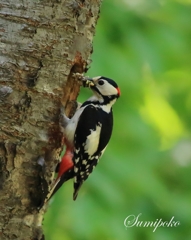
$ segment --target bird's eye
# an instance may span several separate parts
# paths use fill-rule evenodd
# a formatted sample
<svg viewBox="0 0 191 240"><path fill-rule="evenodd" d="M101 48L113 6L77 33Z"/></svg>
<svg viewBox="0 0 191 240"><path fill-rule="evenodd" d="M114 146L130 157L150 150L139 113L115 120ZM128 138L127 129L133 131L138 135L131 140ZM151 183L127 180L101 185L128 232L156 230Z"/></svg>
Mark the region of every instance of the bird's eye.
<svg viewBox="0 0 191 240"><path fill-rule="evenodd" d="M99 85L103 85L104 83L104 81L103 80L99 80L98 83Z"/></svg>

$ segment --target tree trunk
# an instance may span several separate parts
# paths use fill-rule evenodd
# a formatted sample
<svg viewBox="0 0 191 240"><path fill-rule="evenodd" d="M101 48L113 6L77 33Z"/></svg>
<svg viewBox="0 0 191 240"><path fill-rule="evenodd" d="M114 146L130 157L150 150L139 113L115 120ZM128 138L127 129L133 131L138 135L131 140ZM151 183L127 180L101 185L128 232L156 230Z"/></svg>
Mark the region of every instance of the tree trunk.
<svg viewBox="0 0 191 240"><path fill-rule="evenodd" d="M43 210L39 214L38 207L42 201L52 180L52 176L60 155L62 135L59 124L60 108L62 104L66 107L66 115L72 114L72 108L79 91L80 83L71 76L76 72L82 73L87 70L89 58L92 51L92 41L99 12L101 0L83 0L79 1L63 0L0 0L0 117L0 236L1 240L9 239L30 240L44 239L41 226L43 215ZM45 163L42 167L43 160Z"/></svg>

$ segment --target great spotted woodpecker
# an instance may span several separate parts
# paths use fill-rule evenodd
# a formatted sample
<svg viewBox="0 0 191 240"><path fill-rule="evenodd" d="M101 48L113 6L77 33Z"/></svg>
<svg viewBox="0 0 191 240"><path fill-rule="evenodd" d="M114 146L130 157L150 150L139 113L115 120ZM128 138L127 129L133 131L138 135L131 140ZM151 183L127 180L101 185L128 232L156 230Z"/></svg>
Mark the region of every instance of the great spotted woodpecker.
<svg viewBox="0 0 191 240"><path fill-rule="evenodd" d="M64 182L72 178L74 179L74 188L73 199L76 200L80 187L94 169L105 150L112 134L113 122L112 106L116 101L120 95L120 91L117 84L111 79L101 76L92 78L83 77L84 86L90 87L93 92L93 96L83 103L71 119L67 118L63 113L61 116L61 124L64 130L64 139L66 147L65 153L59 165L58 176L52 189L48 197L49 198L61 187Z"/></svg>

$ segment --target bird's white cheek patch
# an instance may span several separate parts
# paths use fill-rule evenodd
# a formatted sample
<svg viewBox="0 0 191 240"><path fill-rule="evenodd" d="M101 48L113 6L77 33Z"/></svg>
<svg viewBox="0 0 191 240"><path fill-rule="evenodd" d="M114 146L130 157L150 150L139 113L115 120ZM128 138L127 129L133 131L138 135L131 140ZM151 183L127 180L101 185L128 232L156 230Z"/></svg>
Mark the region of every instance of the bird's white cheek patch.
<svg viewBox="0 0 191 240"><path fill-rule="evenodd" d="M85 150L88 154L89 155L91 156L92 155L97 151L99 143L100 138L101 126L102 125L97 125L95 130L91 130L91 131L90 135L88 135L85 146Z"/></svg>

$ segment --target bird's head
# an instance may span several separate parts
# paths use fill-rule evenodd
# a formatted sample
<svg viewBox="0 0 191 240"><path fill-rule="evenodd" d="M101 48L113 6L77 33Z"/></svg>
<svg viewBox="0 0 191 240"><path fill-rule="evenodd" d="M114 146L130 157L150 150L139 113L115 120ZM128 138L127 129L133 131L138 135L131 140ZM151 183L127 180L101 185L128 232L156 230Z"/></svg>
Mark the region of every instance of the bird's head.
<svg viewBox="0 0 191 240"><path fill-rule="evenodd" d="M118 86L114 80L101 76L97 76L99 77L89 78L87 80L88 86L92 89L96 96L97 94L98 98L99 96L103 98L110 98L114 99L115 98L117 99L120 95L120 90Z"/></svg>

